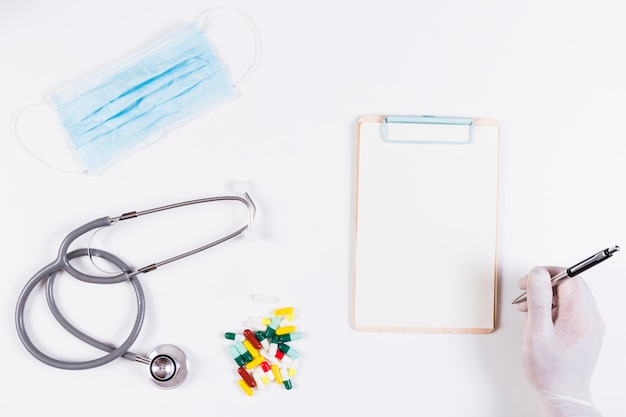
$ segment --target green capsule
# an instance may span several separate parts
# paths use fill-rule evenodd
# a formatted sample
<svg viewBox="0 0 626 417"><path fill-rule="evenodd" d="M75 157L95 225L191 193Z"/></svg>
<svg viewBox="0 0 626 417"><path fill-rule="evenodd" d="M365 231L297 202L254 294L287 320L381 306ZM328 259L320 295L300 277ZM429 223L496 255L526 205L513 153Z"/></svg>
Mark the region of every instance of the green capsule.
<svg viewBox="0 0 626 417"><path fill-rule="evenodd" d="M278 345L278 350L282 352L288 356L294 359L298 358L300 356L299 352L295 350L295 349L284 343Z"/></svg>
<svg viewBox="0 0 626 417"><path fill-rule="evenodd" d="M292 383L290 378L286 369L282 368L280 372L284 387L288 390L291 390L292 388Z"/></svg>
<svg viewBox="0 0 626 417"><path fill-rule="evenodd" d="M273 343L282 343L297 340L302 338L302 333L297 331L295 332L294 332L278 336L275 336L272 340Z"/></svg>
<svg viewBox="0 0 626 417"><path fill-rule="evenodd" d="M244 366L245 362L235 345L231 345L230 347L229 345L229 352L235 361L239 366Z"/></svg>
<svg viewBox="0 0 626 417"><path fill-rule="evenodd" d="M243 344L242 342L238 342L235 344L236 348L242 357L245 362L250 362L254 359L252 355L246 348Z"/></svg>
<svg viewBox="0 0 626 417"><path fill-rule="evenodd" d="M282 321L282 317L278 316L273 318L269 325L268 325L265 333L265 337L269 339L273 337L275 334L276 330L279 326L281 321Z"/></svg>

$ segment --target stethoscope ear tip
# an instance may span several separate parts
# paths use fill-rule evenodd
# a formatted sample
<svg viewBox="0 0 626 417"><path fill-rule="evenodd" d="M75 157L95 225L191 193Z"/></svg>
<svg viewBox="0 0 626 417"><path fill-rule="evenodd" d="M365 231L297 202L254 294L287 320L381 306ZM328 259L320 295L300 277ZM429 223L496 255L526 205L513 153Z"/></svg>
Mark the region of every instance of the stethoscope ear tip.
<svg viewBox="0 0 626 417"><path fill-rule="evenodd" d="M176 388L184 382L188 374L188 360L186 354L179 347L169 344L165 344L156 347L148 356L149 362L147 366L147 370L148 376L152 383L158 387L164 389L169 389Z"/></svg>

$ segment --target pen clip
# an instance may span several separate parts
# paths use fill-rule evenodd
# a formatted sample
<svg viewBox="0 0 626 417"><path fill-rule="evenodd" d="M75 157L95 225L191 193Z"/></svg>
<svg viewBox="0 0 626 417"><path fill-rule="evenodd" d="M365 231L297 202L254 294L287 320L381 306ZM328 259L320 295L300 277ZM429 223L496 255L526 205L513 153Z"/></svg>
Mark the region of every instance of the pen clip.
<svg viewBox="0 0 626 417"><path fill-rule="evenodd" d="M619 251L619 246L615 246L611 248L608 248L595 254L573 266L567 269L567 275L571 277L575 276L585 271L610 257L617 251Z"/></svg>

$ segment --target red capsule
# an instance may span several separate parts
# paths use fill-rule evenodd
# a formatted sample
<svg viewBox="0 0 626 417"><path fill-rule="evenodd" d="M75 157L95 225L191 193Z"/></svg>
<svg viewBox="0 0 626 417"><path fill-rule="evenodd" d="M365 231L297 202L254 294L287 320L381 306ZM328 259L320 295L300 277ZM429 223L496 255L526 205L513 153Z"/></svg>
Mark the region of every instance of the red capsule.
<svg viewBox="0 0 626 417"><path fill-rule="evenodd" d="M256 387L256 382L253 377L249 374L245 367L238 367L238 372L241 377L246 383L249 387L253 388Z"/></svg>
<svg viewBox="0 0 626 417"><path fill-rule="evenodd" d="M273 381L274 379L274 375L271 369L271 367L269 363L265 361L261 363L261 367L266 377L270 380L268 381Z"/></svg>
<svg viewBox="0 0 626 417"><path fill-rule="evenodd" d="M263 346L252 331L248 329L245 329L243 333L245 338L257 349L262 349Z"/></svg>

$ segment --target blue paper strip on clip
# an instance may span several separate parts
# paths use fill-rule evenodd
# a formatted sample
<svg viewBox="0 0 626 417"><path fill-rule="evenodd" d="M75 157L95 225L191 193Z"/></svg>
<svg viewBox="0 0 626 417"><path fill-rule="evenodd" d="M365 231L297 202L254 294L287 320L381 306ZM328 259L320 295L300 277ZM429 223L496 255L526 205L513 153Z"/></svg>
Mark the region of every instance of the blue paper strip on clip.
<svg viewBox="0 0 626 417"><path fill-rule="evenodd" d="M468 144L472 142L473 138L473 122L471 118L455 117L419 116L404 116L391 115L386 116L381 126L381 136L383 141L392 143L427 144ZM418 132L407 129L399 129L392 138L389 132L389 126L394 124L405 125L429 125L452 126L449 130L440 129L433 126L429 129L424 129L424 132L420 132L419 139L413 136ZM425 138L420 138L425 134Z"/></svg>

